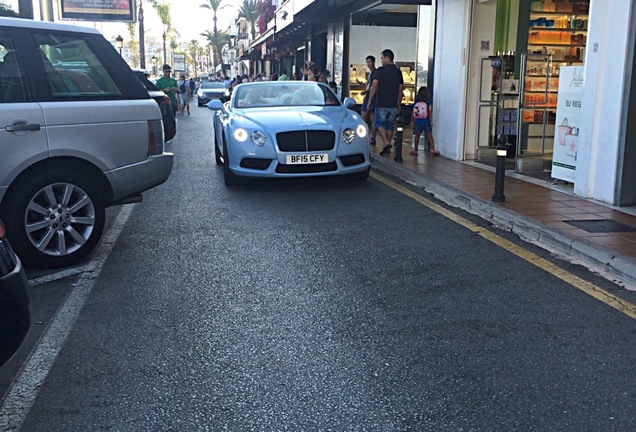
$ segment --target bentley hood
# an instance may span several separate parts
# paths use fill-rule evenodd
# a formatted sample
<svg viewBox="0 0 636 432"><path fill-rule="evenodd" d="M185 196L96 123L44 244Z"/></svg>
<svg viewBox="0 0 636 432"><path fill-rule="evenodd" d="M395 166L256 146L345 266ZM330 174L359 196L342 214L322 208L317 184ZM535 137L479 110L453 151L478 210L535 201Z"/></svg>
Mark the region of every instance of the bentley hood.
<svg viewBox="0 0 636 432"><path fill-rule="evenodd" d="M349 117L349 111L338 107L294 107L293 111L289 109L286 110L267 108L260 109L254 108L240 112L241 120L237 122L237 126L252 128L256 127L270 134L275 134L279 132L310 129L313 130L337 130L343 127L345 122Z"/></svg>

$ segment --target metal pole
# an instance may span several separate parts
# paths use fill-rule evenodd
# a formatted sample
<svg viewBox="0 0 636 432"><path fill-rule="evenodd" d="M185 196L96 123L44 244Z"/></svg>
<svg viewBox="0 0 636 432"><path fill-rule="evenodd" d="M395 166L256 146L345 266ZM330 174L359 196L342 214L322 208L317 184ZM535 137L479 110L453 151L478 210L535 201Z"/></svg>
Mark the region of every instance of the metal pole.
<svg viewBox="0 0 636 432"><path fill-rule="evenodd" d="M404 119L402 116L398 116L396 119L395 148L395 156L394 160L397 162L403 162L402 154L403 134L403 127Z"/></svg>
<svg viewBox="0 0 636 432"><path fill-rule="evenodd" d="M144 23L144 18L143 5L141 1L139 4L138 22L139 20L139 40L140 62L140 69L146 69L145 54L145 39L144 32L145 34Z"/></svg>
<svg viewBox="0 0 636 432"><path fill-rule="evenodd" d="M505 174L505 169L507 153L507 136L504 134L499 134L497 138L498 145L497 148L496 175L495 192L492 197L492 201L497 202L505 202L504 188Z"/></svg>
<svg viewBox="0 0 636 432"><path fill-rule="evenodd" d="M53 22L54 20L53 9L52 0L40 0L41 20L44 21L49 21Z"/></svg>

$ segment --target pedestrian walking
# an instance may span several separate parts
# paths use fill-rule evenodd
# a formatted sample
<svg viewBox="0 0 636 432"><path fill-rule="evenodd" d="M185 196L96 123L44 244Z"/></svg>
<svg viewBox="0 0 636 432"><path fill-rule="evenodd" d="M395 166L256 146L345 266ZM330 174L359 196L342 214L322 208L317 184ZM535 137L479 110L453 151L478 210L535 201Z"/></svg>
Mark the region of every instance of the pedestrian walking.
<svg viewBox="0 0 636 432"><path fill-rule="evenodd" d="M189 89L189 85L185 75L181 74L178 82L177 83L179 91L179 110L182 116L185 115L185 111L190 116L189 98L188 89Z"/></svg>
<svg viewBox="0 0 636 432"><path fill-rule="evenodd" d="M401 71L394 65L394 55L393 51L389 49L385 49L381 54L380 58L382 65L377 71L376 77L374 79L370 91L369 99L373 101L377 95L375 113L375 127L383 142L383 148L379 155L389 154L392 147L391 143L395 128L395 121L397 116L401 111L401 103L403 96L404 85Z"/></svg>
<svg viewBox="0 0 636 432"><path fill-rule="evenodd" d="M371 146L376 144L376 134L377 134L375 126L375 99L370 101L369 99L371 86L377 74L377 69L375 65L376 58L372 55L366 56L366 64L369 70L369 75L364 93L364 97L361 109L361 117L367 124L371 132L370 142Z"/></svg>
<svg viewBox="0 0 636 432"><path fill-rule="evenodd" d="M189 81L189 97L192 98L193 98L196 84L193 78L191 77Z"/></svg>
<svg viewBox="0 0 636 432"><path fill-rule="evenodd" d="M433 123L432 122L432 105L430 96L427 87L423 86L418 89L416 97L411 123L414 131L414 149L409 153L412 155L418 155L418 147L421 134L425 133L430 146L430 152L434 155L439 155L440 153L435 147L432 132Z"/></svg>
<svg viewBox="0 0 636 432"><path fill-rule="evenodd" d="M278 78L278 81L286 81L290 79L287 74L287 69L283 68L281 72L281 74Z"/></svg>
<svg viewBox="0 0 636 432"><path fill-rule="evenodd" d="M169 97L171 104L174 116L176 116L178 111L178 98L177 100L178 91L177 80L171 77L171 68L169 64L164 64L162 68L163 76L157 80L156 85Z"/></svg>

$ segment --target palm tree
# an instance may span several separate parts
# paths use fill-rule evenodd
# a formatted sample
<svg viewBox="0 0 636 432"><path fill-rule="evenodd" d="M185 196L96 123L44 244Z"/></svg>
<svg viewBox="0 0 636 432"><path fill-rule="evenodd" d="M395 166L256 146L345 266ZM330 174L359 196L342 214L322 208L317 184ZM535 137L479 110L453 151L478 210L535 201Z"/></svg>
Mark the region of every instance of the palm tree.
<svg viewBox="0 0 636 432"><path fill-rule="evenodd" d="M130 39L129 45L132 53L133 58L132 59L132 65L135 66L137 65L139 60L138 43L135 39L135 27L134 23L130 23L128 24L128 28Z"/></svg>
<svg viewBox="0 0 636 432"><path fill-rule="evenodd" d="M230 42L233 37L224 31L214 33L207 31L201 34L209 43L212 47L214 52L214 64L217 65L222 63L221 53L223 45Z"/></svg>
<svg viewBox="0 0 636 432"><path fill-rule="evenodd" d="M207 3L201 4L199 8L210 9L213 11L214 31L216 34L217 30L217 15L218 11L222 9L227 7L229 5L225 5L221 6L223 4L224 0L207 0Z"/></svg>
<svg viewBox="0 0 636 432"><path fill-rule="evenodd" d="M175 51L179 48L179 43L175 34L171 34L173 35L168 36L169 40L169 45L171 50L171 54L174 55Z"/></svg>
<svg viewBox="0 0 636 432"><path fill-rule="evenodd" d="M213 20L214 24L213 29L212 39L209 39L207 35L201 34L213 43L216 53L216 54L220 59L221 47L220 43L222 39L218 30L217 25L217 15L218 11L228 6L226 5L221 6L225 0L207 0L207 3L201 4L199 8L209 9L213 11ZM207 30L206 33L210 33Z"/></svg>
<svg viewBox="0 0 636 432"><path fill-rule="evenodd" d="M252 40L254 40L256 35L256 23L259 17L257 6L260 0L243 0L243 4L240 5L239 10L239 17L243 17L248 21L250 25L250 29Z"/></svg>
<svg viewBox="0 0 636 432"><path fill-rule="evenodd" d="M171 7L170 3L164 1L156 5L155 9L164 27L164 30L162 36L163 40L163 44L164 64L168 63L167 62L167 58L166 41L168 33L172 31L171 16Z"/></svg>
<svg viewBox="0 0 636 432"><path fill-rule="evenodd" d="M199 42L195 39L194 39L190 41L189 49L190 47L190 52L194 66L194 75L197 76L197 60L198 46Z"/></svg>

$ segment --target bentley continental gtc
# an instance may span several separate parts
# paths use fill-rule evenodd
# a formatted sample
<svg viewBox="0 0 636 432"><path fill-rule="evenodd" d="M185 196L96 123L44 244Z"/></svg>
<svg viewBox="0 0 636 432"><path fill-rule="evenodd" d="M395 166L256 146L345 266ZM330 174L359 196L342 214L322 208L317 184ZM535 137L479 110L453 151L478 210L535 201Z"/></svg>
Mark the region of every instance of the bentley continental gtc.
<svg viewBox="0 0 636 432"><path fill-rule="evenodd" d="M216 164L223 165L225 185L232 185L253 177L296 177L342 175L355 179L363 180L368 177L370 168L369 135L367 127L359 114L350 109L356 104L352 98L345 98L342 104L329 87L317 82L284 81L239 84L234 90L231 99L225 103L215 99L207 105L214 112L214 148Z"/></svg>

